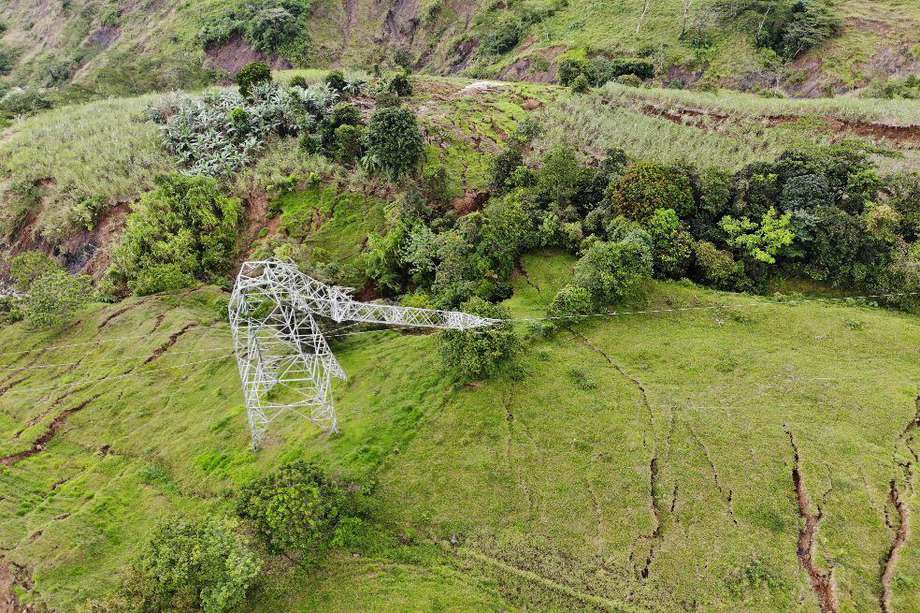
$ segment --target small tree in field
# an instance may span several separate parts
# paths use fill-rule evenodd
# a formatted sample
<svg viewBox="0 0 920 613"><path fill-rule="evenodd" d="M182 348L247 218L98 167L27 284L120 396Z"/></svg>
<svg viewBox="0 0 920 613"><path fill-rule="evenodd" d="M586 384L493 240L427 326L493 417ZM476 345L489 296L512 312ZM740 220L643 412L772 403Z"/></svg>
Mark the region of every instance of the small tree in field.
<svg viewBox="0 0 920 613"><path fill-rule="evenodd" d="M376 169L392 180L396 180L415 171L421 163L424 152L424 141L415 116L410 109L400 107L388 107L376 111L371 118L367 130L367 153L368 163L371 168Z"/></svg>
<svg viewBox="0 0 920 613"><path fill-rule="evenodd" d="M242 68L236 76L236 82L238 86L240 94L245 97L249 95L255 85L265 82L270 82L272 79L271 70L265 63L259 62L255 62L249 64Z"/></svg>
<svg viewBox="0 0 920 613"><path fill-rule="evenodd" d="M467 313L498 319L506 320L492 326L467 330L445 330L441 336L441 352L446 366L455 372L464 380L473 380L485 378L496 374L502 365L517 353L521 345L509 320L511 314L504 308L490 303L478 297L474 297L461 305L461 310Z"/></svg>
<svg viewBox="0 0 920 613"><path fill-rule="evenodd" d="M35 328L58 326L70 320L77 309L88 301L91 295L91 288L88 278L73 276L63 269L41 275L31 284L25 303L24 313L26 320Z"/></svg>
<svg viewBox="0 0 920 613"><path fill-rule="evenodd" d="M648 246L639 241L624 240L616 242L596 242L589 248L575 266L574 277L575 285L587 289L597 306L618 303L630 297L639 288L640 282L651 276L652 260Z"/></svg>
<svg viewBox="0 0 920 613"><path fill-rule="evenodd" d="M39 251L26 251L13 258L10 265L10 274L18 291L27 292L35 280L46 274L62 270L61 266L49 256Z"/></svg>

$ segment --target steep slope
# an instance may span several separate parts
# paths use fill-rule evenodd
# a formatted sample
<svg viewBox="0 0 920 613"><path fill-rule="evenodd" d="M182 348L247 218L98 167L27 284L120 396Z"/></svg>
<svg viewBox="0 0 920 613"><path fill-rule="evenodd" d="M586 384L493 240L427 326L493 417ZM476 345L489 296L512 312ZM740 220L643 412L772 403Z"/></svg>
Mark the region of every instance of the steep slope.
<svg viewBox="0 0 920 613"><path fill-rule="evenodd" d="M14 65L6 84L65 88L68 97L137 93L181 87L198 87L234 72L247 62L262 59L280 67L298 65L361 67L398 62L441 74L465 72L480 76L543 81L555 79L559 60L593 54L614 57L646 57L656 64L660 83L703 83L745 89L768 88L779 83L792 94L813 96L863 87L875 78L906 76L920 70L920 14L915 3L899 0L839 0L830 9L842 27L838 35L787 65L755 45L747 21L718 17L719 0L628 0L616 3L599 3L592 0L531 0L495 5L474 0L342 0L317 0L308 4L308 26L294 37L305 45L306 53L291 53L283 48L259 50L240 32L214 43L201 39L202 28L225 18L247 3L200 0L189 2L154 0L114 4L100 0L78 0L62 3L4 0L0 5L6 30L1 43L13 53ZM687 33L696 28L705 28L705 46ZM266 7L272 0L249 5Z"/></svg>
<svg viewBox="0 0 920 613"><path fill-rule="evenodd" d="M543 609L684 608L771 610L818 606L801 543L818 572L831 574L841 606L860 610L876 607L882 579L880 566L897 538L888 484L895 480L909 509L916 506L900 464L911 459L902 431L915 419L920 333L917 317L830 302L791 303L731 295L670 283L650 287L648 312L601 318L547 340L533 339L517 376L455 388L437 368L435 336L372 331L338 338L334 348L351 378L335 390L343 434L329 438L295 417L274 424L266 448L254 454L248 449L244 415L226 325L220 321L222 293L207 289L87 308L73 325L58 334L32 333L19 324L0 330L2 377L0 381L0 544L4 563L17 570L23 599L65 610L108 589L158 519L178 510L191 515L232 512L234 488L282 461L306 455L334 473L375 480L374 536L328 556L317 569L297 570L276 562L253 596L252 609L269 610ZM518 318L539 315L572 264L569 258L541 252L525 258L509 306ZM892 604L903 611L920 607L911 579L920 573L920 551L908 541L895 561ZM800 531L807 513L819 518L811 531Z"/></svg>

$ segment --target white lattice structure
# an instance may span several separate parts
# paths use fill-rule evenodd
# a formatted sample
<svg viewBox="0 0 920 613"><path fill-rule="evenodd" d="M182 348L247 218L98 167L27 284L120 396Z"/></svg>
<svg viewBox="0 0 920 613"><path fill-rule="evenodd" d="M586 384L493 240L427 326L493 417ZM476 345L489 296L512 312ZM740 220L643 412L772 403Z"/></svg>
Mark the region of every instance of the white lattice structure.
<svg viewBox="0 0 920 613"><path fill-rule="evenodd" d="M358 322L445 329L467 329L492 325L496 321L459 312L425 309L360 302L352 299L350 289L327 285L300 272L294 263L273 260L245 262L238 275L229 305L230 323L254 447L258 447L271 421L283 413L295 411L327 430L337 432L337 421L331 395L333 377L346 380L346 375L330 349L317 322L318 317L340 322Z"/></svg>

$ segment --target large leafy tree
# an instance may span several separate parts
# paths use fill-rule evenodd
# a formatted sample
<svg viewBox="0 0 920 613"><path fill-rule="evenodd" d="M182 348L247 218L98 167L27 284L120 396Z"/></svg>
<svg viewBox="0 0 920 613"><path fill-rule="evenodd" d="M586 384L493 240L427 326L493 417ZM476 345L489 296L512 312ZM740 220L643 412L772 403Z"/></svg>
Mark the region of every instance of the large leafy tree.
<svg viewBox="0 0 920 613"><path fill-rule="evenodd" d="M398 179L415 171L421 162L424 152L424 141L415 116L410 109L402 107L387 107L376 111L371 118L367 131L367 152L369 165L392 180Z"/></svg>

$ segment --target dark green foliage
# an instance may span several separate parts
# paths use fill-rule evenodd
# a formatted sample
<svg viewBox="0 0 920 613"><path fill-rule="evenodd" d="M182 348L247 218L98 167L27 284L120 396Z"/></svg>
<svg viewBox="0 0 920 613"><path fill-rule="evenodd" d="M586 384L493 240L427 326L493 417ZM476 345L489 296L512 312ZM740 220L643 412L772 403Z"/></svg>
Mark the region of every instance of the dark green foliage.
<svg viewBox="0 0 920 613"><path fill-rule="evenodd" d="M866 97L890 99L920 99L920 75L910 75L902 79L892 78L887 78L881 81L874 82L864 94Z"/></svg>
<svg viewBox="0 0 920 613"><path fill-rule="evenodd" d="M289 85L291 88L295 87L305 89L309 86L304 76L296 75L290 80Z"/></svg>
<svg viewBox="0 0 920 613"><path fill-rule="evenodd" d="M309 42L306 35L309 16L310 4L308 0L250 0L205 23L200 30L198 37L203 47L207 49L226 44L233 36L241 36L256 50L266 54L281 54L303 62Z"/></svg>
<svg viewBox="0 0 920 613"><path fill-rule="evenodd" d="M401 105L399 95L388 89L382 89L377 91L375 95L376 108L379 109L390 107L395 107Z"/></svg>
<svg viewBox="0 0 920 613"><path fill-rule="evenodd" d="M294 551L303 554L314 552L328 541L345 507L346 497L343 488L323 474L318 467L302 460L298 460L246 485L241 489L237 504L237 511L240 517L250 521L271 551L281 553Z"/></svg>
<svg viewBox="0 0 920 613"><path fill-rule="evenodd" d="M640 85L642 80L653 78L655 74L655 68L653 63L646 59L640 58L621 58L610 60L603 58L596 58L591 61L593 80L593 84L598 86L610 81L618 81L622 77L633 76ZM632 80L631 85L637 82Z"/></svg>
<svg viewBox="0 0 920 613"><path fill-rule="evenodd" d="M890 178L887 188L889 195L888 203L901 215L901 231L907 240L916 241L920 236L920 173L898 173Z"/></svg>
<svg viewBox="0 0 920 613"><path fill-rule="evenodd" d="M570 86L580 76L585 76L589 83L594 82L595 78L593 65L587 60L571 58L566 58L560 62L558 70L559 83L565 86Z"/></svg>
<svg viewBox="0 0 920 613"><path fill-rule="evenodd" d="M837 34L842 28L842 22L823 0L724 0L713 6L712 13L719 16L722 24L744 29L753 35L758 46L770 48L787 59L792 59ZM702 29L695 35L702 39L708 39L712 34Z"/></svg>
<svg viewBox="0 0 920 613"><path fill-rule="evenodd" d="M363 153L363 127L352 125L340 125L335 131L334 135L335 147L335 159L340 163L347 166L352 166L360 159Z"/></svg>
<svg viewBox="0 0 920 613"><path fill-rule="evenodd" d="M0 45L0 76L5 76L11 72L15 64L15 56L13 52L4 46Z"/></svg>
<svg viewBox="0 0 920 613"><path fill-rule="evenodd" d="M413 93L413 87L408 72L401 72L393 75L387 83L387 90L392 93L400 97L410 97Z"/></svg>
<svg viewBox="0 0 920 613"><path fill-rule="evenodd" d="M122 244L113 253L113 275L136 293L144 294L173 289L189 284L194 279L212 279L226 271L231 263L236 237L236 230L242 214L240 200L222 195L216 181L210 178L173 175L160 178L157 182L157 189L143 196L139 205L129 216Z"/></svg>
<svg viewBox="0 0 920 613"><path fill-rule="evenodd" d="M691 181L687 174L676 167L652 162L638 162L627 169L625 173L612 187L611 202L614 213L636 220L646 220L658 209L673 209L682 217L686 217L693 212L695 206Z"/></svg>
<svg viewBox="0 0 920 613"><path fill-rule="evenodd" d="M509 181L514 171L519 167L523 165L523 156L521 147L512 145L501 152L492 160L490 185L492 189L499 193L506 191L510 186Z"/></svg>
<svg viewBox="0 0 920 613"><path fill-rule="evenodd" d="M21 292L27 292L33 283L40 277L46 274L63 270L60 264L44 253L37 251L26 251L11 259L9 272L17 290Z"/></svg>
<svg viewBox="0 0 920 613"><path fill-rule="evenodd" d="M495 375L520 349L520 342L513 329L508 311L503 307L491 304L480 298L474 297L461 305L460 309L464 312L489 318L503 320L491 326L466 330L446 330L441 333L441 353L446 366L463 380L477 380Z"/></svg>
<svg viewBox="0 0 920 613"><path fill-rule="evenodd" d="M575 266L574 275L574 285L583 288L589 292L595 305L601 306L619 303L634 296L640 288L642 281L650 277L652 270L652 257L647 245L639 241L622 240L615 242L596 241L588 248Z"/></svg>
<svg viewBox="0 0 920 613"><path fill-rule="evenodd" d="M31 87L25 88L14 88L0 98L0 116L5 115L9 116L28 115L44 110L52 108L53 104L46 91Z"/></svg>
<svg viewBox="0 0 920 613"><path fill-rule="evenodd" d="M24 317L21 301L11 296L0 296L0 327L21 321Z"/></svg>
<svg viewBox="0 0 920 613"><path fill-rule="evenodd" d="M642 80L638 76L631 74L627 74L616 78L616 82L622 85L633 87L642 87Z"/></svg>
<svg viewBox="0 0 920 613"><path fill-rule="evenodd" d="M519 42L523 33L523 26L519 18L512 14L506 13L496 18L481 39L480 47L483 53L493 55L500 55L513 49Z"/></svg>
<svg viewBox="0 0 920 613"><path fill-rule="evenodd" d="M262 567L262 562L239 532L236 521L211 517L203 521L196 522L181 518L172 518L160 524L152 535L140 560L133 568L118 600L129 606L115 609L141 612L174 610L201 610L215 613L231 610L242 604L250 587L255 581Z"/></svg>
<svg viewBox="0 0 920 613"><path fill-rule="evenodd" d="M347 82L342 72L334 69L327 74L324 80L327 85L334 91L341 94L345 89L347 85Z"/></svg>
<svg viewBox="0 0 920 613"><path fill-rule="evenodd" d="M238 86L240 94L245 97L250 95L252 89L257 83L270 82L272 79L271 71L265 63L261 62L253 62L242 68L236 76L236 82Z"/></svg>
<svg viewBox="0 0 920 613"><path fill-rule="evenodd" d="M371 168L385 175L392 180L396 180L415 171L421 163L424 152L424 141L415 116L410 109L399 107L390 107L375 111L368 125L367 134L367 156Z"/></svg>
<svg viewBox="0 0 920 613"><path fill-rule="evenodd" d="M591 85L587 78L584 74L580 74L573 80L571 86L571 90L575 93L586 93L590 91Z"/></svg>
<svg viewBox="0 0 920 613"><path fill-rule="evenodd" d="M336 133L338 128L342 126L357 126L361 124L362 118L360 111L352 104L346 102L342 102L335 105L330 113L321 121L320 130L323 147L329 152L334 154L337 147L336 140Z"/></svg>

